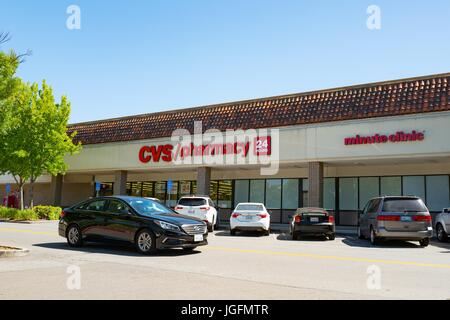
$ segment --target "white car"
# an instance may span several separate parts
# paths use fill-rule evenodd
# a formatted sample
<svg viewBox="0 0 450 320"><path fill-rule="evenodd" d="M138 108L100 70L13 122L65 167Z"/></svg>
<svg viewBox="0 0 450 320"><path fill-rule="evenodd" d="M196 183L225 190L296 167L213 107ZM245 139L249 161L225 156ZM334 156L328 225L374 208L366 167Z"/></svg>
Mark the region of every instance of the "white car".
<svg viewBox="0 0 450 320"><path fill-rule="evenodd" d="M175 208L175 211L180 214L200 219L207 223L208 231L213 232L215 227L218 223L218 212L214 203L209 197L205 196L191 196L180 198Z"/></svg>
<svg viewBox="0 0 450 320"><path fill-rule="evenodd" d="M237 231L261 231L266 235L270 235L270 215L263 203L239 203L234 210L231 216L230 221L230 231L231 235L235 235Z"/></svg>
<svg viewBox="0 0 450 320"><path fill-rule="evenodd" d="M450 208L446 208L448 209L444 209L441 213L436 216L435 228L438 240L441 242L447 242L448 240L448 236L450 232Z"/></svg>

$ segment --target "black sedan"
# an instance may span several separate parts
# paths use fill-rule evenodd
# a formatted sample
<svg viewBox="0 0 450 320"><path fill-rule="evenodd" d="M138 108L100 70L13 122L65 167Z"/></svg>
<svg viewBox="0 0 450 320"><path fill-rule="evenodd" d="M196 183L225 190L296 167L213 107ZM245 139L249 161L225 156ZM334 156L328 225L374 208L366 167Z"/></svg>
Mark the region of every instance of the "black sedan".
<svg viewBox="0 0 450 320"><path fill-rule="evenodd" d="M301 235L308 235L327 236L331 240L335 240L335 227L334 216L332 215L324 209L318 208L300 208L292 218L290 225L290 233L292 236L293 240L298 240Z"/></svg>
<svg viewBox="0 0 450 320"><path fill-rule="evenodd" d="M178 214L158 201L144 198L123 196L115 196L113 197L100 197L91 199L63 210L59 223L59 235L66 238L69 246L76 247L82 246L84 241L116 241L133 243L141 254L153 254L159 249L182 248L188 251L194 250L198 246L207 245L207 233L206 224L200 220Z"/></svg>

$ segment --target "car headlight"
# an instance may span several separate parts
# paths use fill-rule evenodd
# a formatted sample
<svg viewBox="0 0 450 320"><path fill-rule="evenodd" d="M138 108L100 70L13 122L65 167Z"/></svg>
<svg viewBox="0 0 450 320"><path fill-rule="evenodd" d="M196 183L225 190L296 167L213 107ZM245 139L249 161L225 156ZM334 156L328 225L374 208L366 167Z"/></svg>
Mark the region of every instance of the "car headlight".
<svg viewBox="0 0 450 320"><path fill-rule="evenodd" d="M175 231L180 231L180 228L177 226L173 224L162 221L156 221L154 222L162 228L166 230Z"/></svg>

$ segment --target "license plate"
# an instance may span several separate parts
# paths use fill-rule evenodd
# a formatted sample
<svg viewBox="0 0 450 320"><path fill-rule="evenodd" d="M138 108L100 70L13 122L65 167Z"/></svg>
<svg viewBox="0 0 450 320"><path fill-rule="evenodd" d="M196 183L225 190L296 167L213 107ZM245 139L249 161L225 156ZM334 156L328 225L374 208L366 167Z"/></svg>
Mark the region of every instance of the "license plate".
<svg viewBox="0 0 450 320"><path fill-rule="evenodd" d="M253 216L249 216L251 215L247 216L246 215L246 220L252 220L253 218Z"/></svg>
<svg viewBox="0 0 450 320"><path fill-rule="evenodd" d="M319 222L319 218L315 217L313 217L309 219L311 220L309 221L314 222Z"/></svg>
<svg viewBox="0 0 450 320"><path fill-rule="evenodd" d="M203 241L203 235L194 235L194 242L199 242Z"/></svg>
<svg viewBox="0 0 450 320"><path fill-rule="evenodd" d="M402 216L401 219L402 222L411 222L412 220L413 219L409 216Z"/></svg>
<svg viewBox="0 0 450 320"><path fill-rule="evenodd" d="M189 210L188 211L189 214L194 214L195 212L195 210L193 209Z"/></svg>

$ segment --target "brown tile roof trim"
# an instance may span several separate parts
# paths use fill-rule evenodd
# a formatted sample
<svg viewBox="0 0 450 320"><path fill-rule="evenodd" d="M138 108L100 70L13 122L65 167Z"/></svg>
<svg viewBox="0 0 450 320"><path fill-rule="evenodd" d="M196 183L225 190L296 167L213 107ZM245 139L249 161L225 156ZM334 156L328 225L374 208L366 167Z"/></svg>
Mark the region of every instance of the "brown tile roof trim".
<svg viewBox="0 0 450 320"><path fill-rule="evenodd" d="M193 132L193 121L202 121L204 130L215 128L220 130L231 129L241 129L288 126L338 121L413 114L443 111L450 111L450 73L339 88L281 96L257 99L200 107L96 121L69 125L68 132L78 131L76 140L86 144L93 144L170 137L173 131L178 128L184 128Z"/></svg>

